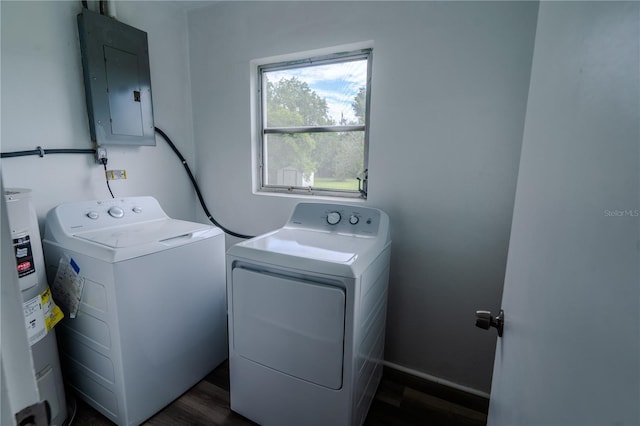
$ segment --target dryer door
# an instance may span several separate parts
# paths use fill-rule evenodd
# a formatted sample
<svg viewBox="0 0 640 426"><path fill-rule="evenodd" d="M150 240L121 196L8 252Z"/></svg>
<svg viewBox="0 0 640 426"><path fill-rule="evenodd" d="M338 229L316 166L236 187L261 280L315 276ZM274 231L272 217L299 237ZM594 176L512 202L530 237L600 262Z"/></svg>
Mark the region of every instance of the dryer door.
<svg viewBox="0 0 640 426"><path fill-rule="evenodd" d="M298 279L275 274L237 268L233 270L232 289L233 350L238 355L275 370L332 389L340 389L342 385L345 311L345 294L343 289L303 279Z"/></svg>

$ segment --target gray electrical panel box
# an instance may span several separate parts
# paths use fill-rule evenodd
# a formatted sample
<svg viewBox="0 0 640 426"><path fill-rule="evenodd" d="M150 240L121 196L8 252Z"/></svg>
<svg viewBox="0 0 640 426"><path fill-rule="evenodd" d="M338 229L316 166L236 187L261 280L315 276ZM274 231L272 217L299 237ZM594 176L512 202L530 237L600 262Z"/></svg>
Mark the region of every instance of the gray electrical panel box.
<svg viewBox="0 0 640 426"><path fill-rule="evenodd" d="M145 32L98 13L85 9L77 17L91 139L99 145L155 145L147 35Z"/></svg>

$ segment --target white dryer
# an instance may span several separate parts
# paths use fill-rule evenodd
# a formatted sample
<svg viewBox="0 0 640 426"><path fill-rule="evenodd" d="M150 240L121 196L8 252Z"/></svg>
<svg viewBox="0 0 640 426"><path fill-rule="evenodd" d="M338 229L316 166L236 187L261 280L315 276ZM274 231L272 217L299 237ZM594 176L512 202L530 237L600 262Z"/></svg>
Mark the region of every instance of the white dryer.
<svg viewBox="0 0 640 426"><path fill-rule="evenodd" d="M225 259L224 235L220 229L212 226L169 218L153 197L129 197L124 198L63 204L48 212L45 225L44 252L49 277L53 283L60 259L72 259L80 278L84 282L79 309L75 318L66 317L58 328L63 373L67 383L86 401L112 421L120 425L139 424L160 410L203 378L227 357Z"/></svg>
<svg viewBox="0 0 640 426"><path fill-rule="evenodd" d="M227 252L227 283L231 409L262 425L295 426L362 425L382 375L390 252L389 220L385 213L374 208L322 203L300 203L295 208L288 222L283 228L232 246Z"/></svg>

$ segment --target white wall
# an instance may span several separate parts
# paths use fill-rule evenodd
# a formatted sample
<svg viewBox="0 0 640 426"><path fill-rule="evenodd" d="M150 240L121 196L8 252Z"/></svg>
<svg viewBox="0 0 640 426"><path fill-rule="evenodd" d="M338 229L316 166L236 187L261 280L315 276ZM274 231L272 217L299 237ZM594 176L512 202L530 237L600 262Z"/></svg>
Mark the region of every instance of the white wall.
<svg viewBox="0 0 640 426"><path fill-rule="evenodd" d="M1 1L1 152L35 149L39 145L46 149L63 148L92 148L87 117L76 18L81 9L81 1L12 2ZM188 64L186 17L184 11L167 2L117 2L118 20L148 32L155 125L168 133L190 163L195 168L192 130ZM40 158L36 156L2 159L5 187L25 187L33 189L33 200L41 223L48 210L61 202L109 198L102 166L96 165L91 155L54 154ZM193 191L181 164L163 140L158 136L156 147L108 147L109 168L126 169L128 180L111 182L115 196L154 195L170 216L188 220L194 219L196 207Z"/></svg>
<svg viewBox="0 0 640 426"><path fill-rule="evenodd" d="M474 329L474 310L499 308L530 71L537 5L531 3L351 2L225 2L190 11L188 25L182 11L170 2L117 2L118 19L148 32L155 119L180 148L196 173L213 214L226 226L240 232L258 234L282 225L296 200L251 194L249 61L258 58L368 40L374 40L369 201L365 203L388 211L393 223L393 250L387 354L388 361L488 393L496 336ZM75 15L80 12L80 1L17 2L1 1L1 151L90 147ZM101 169L87 154L2 159L4 185L31 188L40 221L51 207L65 201L109 198ZM161 138L155 147L109 147L110 168L127 169L128 179L111 183L116 196L154 195L170 215L184 219L203 219L183 169Z"/></svg>
<svg viewBox="0 0 640 426"><path fill-rule="evenodd" d="M250 61L254 59L370 40L374 41L370 147L370 191L366 204L386 210L391 217L393 237L386 358L389 362L483 392L489 392L496 336L474 328L475 309L497 310L500 305L530 73L538 3L511 2L222 2L188 13L196 159L203 191L220 223L241 233L259 234L283 225L298 198L253 195L251 186Z"/></svg>

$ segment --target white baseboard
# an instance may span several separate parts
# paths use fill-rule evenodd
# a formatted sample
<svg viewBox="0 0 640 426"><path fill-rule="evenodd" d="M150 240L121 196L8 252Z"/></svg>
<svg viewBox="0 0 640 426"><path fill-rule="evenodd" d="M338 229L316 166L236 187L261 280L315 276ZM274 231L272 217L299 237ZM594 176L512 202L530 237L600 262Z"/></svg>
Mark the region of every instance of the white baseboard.
<svg viewBox="0 0 640 426"><path fill-rule="evenodd" d="M481 397L488 399L490 398L490 394L479 390L455 383L445 379L440 378L415 370L390 362L385 360L382 364L387 367L421 378L428 381L433 382L455 389L459 390Z"/></svg>

